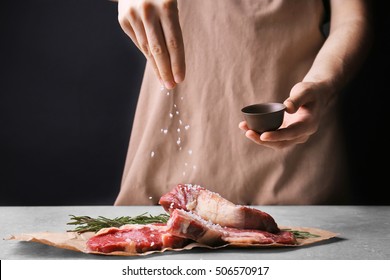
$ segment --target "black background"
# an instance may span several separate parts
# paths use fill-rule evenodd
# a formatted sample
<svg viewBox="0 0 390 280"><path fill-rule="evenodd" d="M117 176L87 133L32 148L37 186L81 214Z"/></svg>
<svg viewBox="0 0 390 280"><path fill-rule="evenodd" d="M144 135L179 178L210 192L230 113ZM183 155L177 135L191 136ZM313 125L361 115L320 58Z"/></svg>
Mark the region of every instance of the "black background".
<svg viewBox="0 0 390 280"><path fill-rule="evenodd" d="M112 205L118 192L145 62L144 58L122 31L117 21L117 4L106 0L70 0L64 1L42 0L21 1L3 0L1 4L0 21L0 167L0 205ZM346 134L353 185L355 190L354 204L390 204L390 198L383 193L387 190L388 142L385 136L387 108L389 51L389 33L382 4L375 3L374 11L375 31L375 41L369 57L356 79L352 81L343 101L342 120Z"/></svg>

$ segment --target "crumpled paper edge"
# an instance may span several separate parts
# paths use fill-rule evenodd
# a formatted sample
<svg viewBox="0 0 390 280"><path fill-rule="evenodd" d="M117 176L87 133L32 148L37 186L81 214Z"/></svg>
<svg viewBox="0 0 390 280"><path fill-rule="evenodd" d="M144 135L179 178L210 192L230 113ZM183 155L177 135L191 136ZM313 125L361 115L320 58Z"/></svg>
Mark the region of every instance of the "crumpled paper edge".
<svg viewBox="0 0 390 280"><path fill-rule="evenodd" d="M86 232L81 234L74 232L43 232L25 233L17 234L4 238L6 240L13 240L40 243L59 248L90 254L125 256L140 256L149 255L155 253L162 253L166 251L179 251L190 250L197 247L212 249L217 249L227 247L245 248L252 247L264 247L268 248L275 247L298 247L316 243L338 236L340 234L317 228L286 226L280 226L281 230L286 229L310 232L312 234L319 235L319 237L311 237L304 239L297 239L297 244L282 244L278 243L266 244L253 244L237 243L229 244L217 247L213 247L195 242L189 244L182 248L167 248L157 251L149 251L142 253L135 253L119 251L108 253L97 252L88 250L86 243L88 239L95 234L92 232Z"/></svg>

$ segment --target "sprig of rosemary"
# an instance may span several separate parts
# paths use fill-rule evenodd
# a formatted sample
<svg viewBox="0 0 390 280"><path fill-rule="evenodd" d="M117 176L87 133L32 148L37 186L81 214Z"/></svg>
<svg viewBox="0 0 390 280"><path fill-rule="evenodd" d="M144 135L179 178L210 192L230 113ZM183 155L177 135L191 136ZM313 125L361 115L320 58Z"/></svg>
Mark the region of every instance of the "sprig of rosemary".
<svg viewBox="0 0 390 280"><path fill-rule="evenodd" d="M295 238L304 239L311 238L320 237L319 235L313 234L309 232L305 231L301 231L289 229L283 229L284 231L288 231L293 233L295 237Z"/></svg>
<svg viewBox="0 0 390 280"><path fill-rule="evenodd" d="M76 225L75 229L67 231L71 232L75 232L80 233L91 231L92 232L96 232L103 228L112 227L119 227L126 224L142 224L161 223L165 223L169 220L169 215L165 213L154 216L146 212L144 213L133 217L129 216L116 217L112 219L101 216L96 217L98 218L93 218L89 216L80 216L70 215L71 221L66 224L69 225ZM305 231L301 231L289 229L287 228L282 230L292 232L296 238L303 239L319 237L321 236Z"/></svg>
<svg viewBox="0 0 390 280"><path fill-rule="evenodd" d="M124 216L111 219L101 216L96 217L98 218L93 218L89 216L79 216L71 215L71 222L68 222L67 225L76 225L76 228L68 231L81 233L89 231L96 232L103 228L112 227L119 227L126 224L141 224L162 223L166 223L169 218L169 214L160 214L156 216L151 215L146 212L137 216L132 217L128 216Z"/></svg>

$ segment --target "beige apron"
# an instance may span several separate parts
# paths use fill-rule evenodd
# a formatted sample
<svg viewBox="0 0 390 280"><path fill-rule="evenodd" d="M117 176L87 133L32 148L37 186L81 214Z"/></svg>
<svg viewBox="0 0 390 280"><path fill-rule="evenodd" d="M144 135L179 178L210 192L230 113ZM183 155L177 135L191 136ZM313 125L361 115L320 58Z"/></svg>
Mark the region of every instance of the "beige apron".
<svg viewBox="0 0 390 280"><path fill-rule="evenodd" d="M276 150L253 144L237 126L243 119L240 109L247 104L271 101L282 102L287 98L293 85L301 80L309 69L324 40L320 27L325 12L321 0L242 0L181 0L178 5L185 45L187 72L185 81L173 90L162 89L151 67L147 64L136 111L120 192L115 205L146 205L157 204L161 195L171 190L176 184L183 183L197 184L219 193L231 201L241 204L330 204L345 203L344 197L347 186L342 154L343 150L337 126L337 113L335 104L329 106L318 132L305 143L281 150Z"/></svg>

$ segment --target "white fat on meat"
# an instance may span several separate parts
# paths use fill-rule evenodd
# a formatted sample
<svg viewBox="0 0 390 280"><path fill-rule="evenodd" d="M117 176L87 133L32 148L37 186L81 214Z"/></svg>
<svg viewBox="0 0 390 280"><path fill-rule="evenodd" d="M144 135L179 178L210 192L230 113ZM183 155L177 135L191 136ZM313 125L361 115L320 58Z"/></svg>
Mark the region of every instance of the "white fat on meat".
<svg viewBox="0 0 390 280"><path fill-rule="evenodd" d="M219 195L219 194L206 189L197 185L185 184L179 184L171 191L163 195L159 200L159 204L163 206L166 211L170 213L175 209L182 209L186 211L190 211L195 213L204 219L223 226L244 229L257 229L267 231L272 233L276 233L280 230L275 221L269 214L249 206L237 205Z"/></svg>

